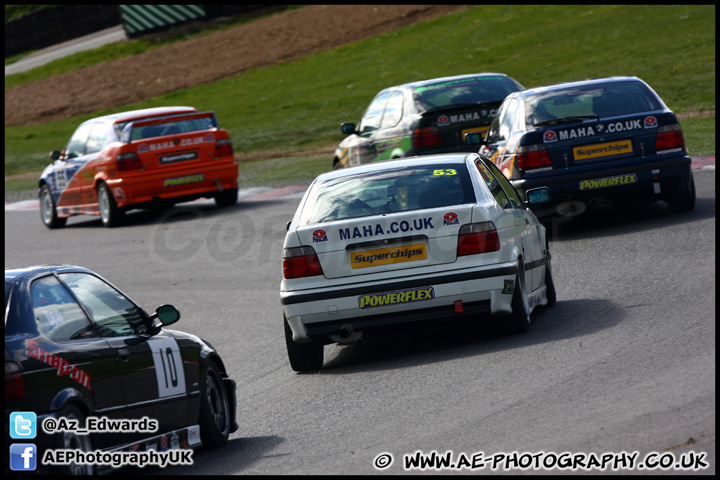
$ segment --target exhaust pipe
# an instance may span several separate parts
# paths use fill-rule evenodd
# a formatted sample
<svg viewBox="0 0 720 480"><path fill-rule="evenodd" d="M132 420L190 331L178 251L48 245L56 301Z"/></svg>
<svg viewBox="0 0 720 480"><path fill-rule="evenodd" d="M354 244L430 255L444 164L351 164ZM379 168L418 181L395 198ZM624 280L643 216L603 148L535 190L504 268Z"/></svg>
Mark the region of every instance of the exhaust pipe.
<svg viewBox="0 0 720 480"><path fill-rule="evenodd" d="M330 337L331 340L339 344L349 344L354 343L360 340L362 336L363 332L361 331L355 331L353 327L350 323L345 323L340 326L335 334Z"/></svg>
<svg viewBox="0 0 720 480"><path fill-rule="evenodd" d="M348 324L346 324L341 326L338 330L338 335L340 339L345 340L349 338L354 332L352 325Z"/></svg>

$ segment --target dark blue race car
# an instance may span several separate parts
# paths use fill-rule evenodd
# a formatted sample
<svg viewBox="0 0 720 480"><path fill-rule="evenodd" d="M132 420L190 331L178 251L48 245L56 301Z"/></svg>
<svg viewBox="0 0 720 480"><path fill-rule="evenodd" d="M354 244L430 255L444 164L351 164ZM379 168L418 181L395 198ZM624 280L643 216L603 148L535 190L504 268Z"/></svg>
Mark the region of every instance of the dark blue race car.
<svg viewBox="0 0 720 480"><path fill-rule="evenodd" d="M483 144L479 152L489 157L509 179L522 196L537 187L549 187L552 201L534 210L541 219L577 214L592 206L601 207L629 203L665 201L672 211L693 210L695 203L695 190L690 160L678 119L649 85L635 77L612 77L533 88L513 93L506 97L483 142L478 135L469 135L468 142Z"/></svg>
<svg viewBox="0 0 720 480"><path fill-rule="evenodd" d="M162 451L200 447L221 447L238 427L235 421L236 404L235 382L229 378L222 360L214 347L196 336L164 328L180 319L179 311L171 305L163 305L150 315L102 277L85 268L66 265L5 269L5 423L6 453L12 444L34 445L36 450L23 451L25 466L36 465L36 471L48 470L42 460L46 451L61 449L113 452ZM47 418L63 418L85 425L90 416L103 422L146 419L146 425L134 424L135 431L122 431L84 435L71 432L46 434L41 426ZM49 469L61 473L84 474L102 470L98 465L72 463L68 465L56 465ZM19 469L6 458L6 468ZM157 430L151 433L152 422L156 424Z"/></svg>

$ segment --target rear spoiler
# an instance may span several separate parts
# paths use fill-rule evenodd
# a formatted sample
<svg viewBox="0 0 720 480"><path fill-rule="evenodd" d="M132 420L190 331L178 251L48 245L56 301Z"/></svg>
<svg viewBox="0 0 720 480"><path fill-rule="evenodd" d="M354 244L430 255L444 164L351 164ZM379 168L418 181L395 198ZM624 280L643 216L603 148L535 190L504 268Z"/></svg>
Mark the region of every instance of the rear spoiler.
<svg viewBox="0 0 720 480"><path fill-rule="evenodd" d="M214 118L215 114L212 112L203 112L199 113L176 114L157 118L148 119L130 123L134 128L145 127L145 126L156 125L175 122L179 120L190 120L204 118Z"/></svg>
<svg viewBox="0 0 720 480"><path fill-rule="evenodd" d="M132 141L133 137L133 131L139 128L178 122L179 121L186 121L207 118L211 118L214 127L218 128L217 122L214 112L192 112L188 113L174 114L171 115L148 119L145 119L128 123L124 128L121 137L121 141L124 143L128 143Z"/></svg>

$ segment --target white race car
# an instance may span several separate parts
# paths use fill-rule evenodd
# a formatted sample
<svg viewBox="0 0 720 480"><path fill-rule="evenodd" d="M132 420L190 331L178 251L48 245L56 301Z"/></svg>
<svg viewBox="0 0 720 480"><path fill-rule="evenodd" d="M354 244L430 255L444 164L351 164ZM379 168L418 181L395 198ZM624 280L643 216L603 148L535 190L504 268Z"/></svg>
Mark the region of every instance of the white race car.
<svg viewBox="0 0 720 480"><path fill-rule="evenodd" d="M283 249L283 278L280 291L288 356L293 371L318 371L323 365L324 344L358 342L364 333L398 325L414 327L424 321L447 321L460 316L474 318L487 314L503 322L512 333L529 329L531 311L538 305L552 305L556 301L546 229L527 206L549 202L549 190L542 187L528 192L526 205L503 174L486 158L476 154L443 154L382 162L328 172L317 177L306 192L288 228Z"/></svg>

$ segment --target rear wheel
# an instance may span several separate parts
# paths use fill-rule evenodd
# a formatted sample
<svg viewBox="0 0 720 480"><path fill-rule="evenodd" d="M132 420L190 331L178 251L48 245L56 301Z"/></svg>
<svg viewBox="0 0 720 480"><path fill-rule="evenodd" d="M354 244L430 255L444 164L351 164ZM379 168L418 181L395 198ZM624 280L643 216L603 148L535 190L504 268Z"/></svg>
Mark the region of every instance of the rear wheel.
<svg viewBox="0 0 720 480"><path fill-rule="evenodd" d="M98 187L97 194L98 201L101 219L104 226L109 228L117 226L121 224L124 217L124 212L118 208L108 186L101 182Z"/></svg>
<svg viewBox="0 0 720 480"><path fill-rule="evenodd" d="M80 450L84 452L89 452L93 451L90 435L79 435L75 431L69 430L67 431L55 433L54 444L54 449L59 449ZM82 464L70 463L72 464L54 466L52 469L54 474L69 475L90 475L94 474L94 466L91 464ZM61 416L71 420L76 420L79 427L85 427L85 416L77 406L72 404L67 404L61 412Z"/></svg>
<svg viewBox="0 0 720 480"><path fill-rule="evenodd" d="M518 272L516 277L512 300L511 304L512 308L512 312L507 323L507 328L510 333L523 333L529 330L530 322L530 317L529 308L525 292L524 271L524 264L521 259L518 263Z"/></svg>
<svg viewBox="0 0 720 480"><path fill-rule="evenodd" d="M40 212L42 221L47 228L53 229L64 227L68 218L58 218L56 206L49 188L47 185L43 185L40 195Z"/></svg>
<svg viewBox="0 0 720 480"><path fill-rule="evenodd" d="M292 369L297 372L302 372L317 371L322 368L324 351L324 345L318 342L314 341L303 343L296 343L292 338L292 331L286 319L284 318L285 337L289 361Z"/></svg>
<svg viewBox="0 0 720 480"><path fill-rule="evenodd" d="M696 191L693 177L691 175L690 182L690 190L686 192L675 195L675 196L667 201L669 209L674 212L684 212L693 210L696 202Z"/></svg>

